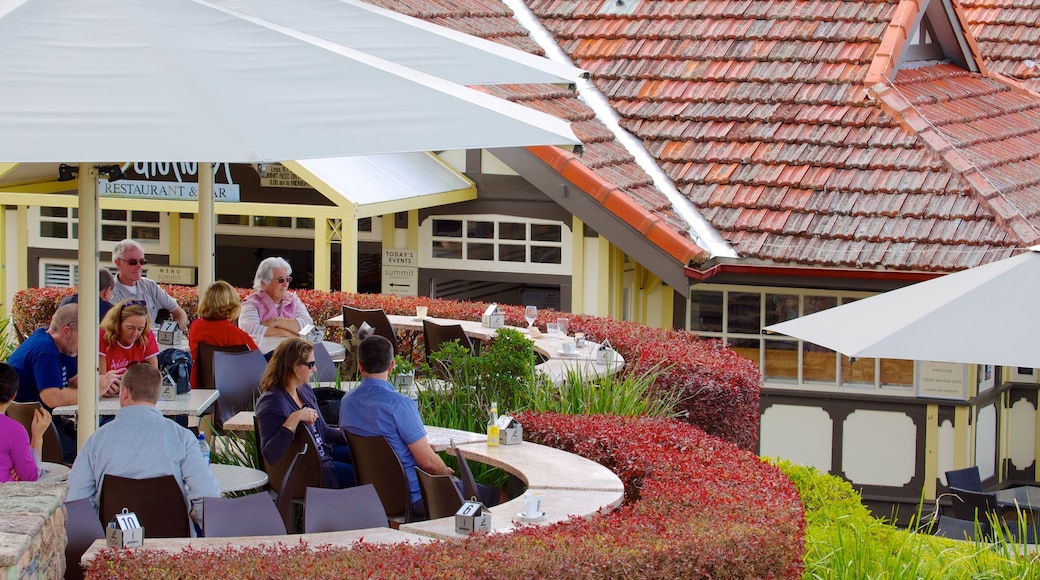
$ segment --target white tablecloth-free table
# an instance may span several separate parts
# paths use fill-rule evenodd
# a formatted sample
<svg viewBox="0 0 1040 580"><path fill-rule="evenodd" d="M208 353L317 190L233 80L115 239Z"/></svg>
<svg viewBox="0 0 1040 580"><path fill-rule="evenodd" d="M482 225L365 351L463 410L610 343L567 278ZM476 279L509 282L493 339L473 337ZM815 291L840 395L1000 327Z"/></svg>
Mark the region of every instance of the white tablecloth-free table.
<svg viewBox="0 0 1040 580"><path fill-rule="evenodd" d="M219 395L218 391L214 389L193 389L187 393L175 396L172 400L160 400L155 407L164 415L169 416L188 415L197 417L206 413L209 408L217 399ZM99 399L97 406L97 412L99 416L114 416L120 407L118 397L107 397ZM78 405L67 405L54 408L53 414L61 416L77 416Z"/></svg>
<svg viewBox="0 0 1040 580"><path fill-rule="evenodd" d="M260 489L268 483L268 475L263 471L244 466L217 464L212 464L211 468L221 488L222 494L256 489Z"/></svg>

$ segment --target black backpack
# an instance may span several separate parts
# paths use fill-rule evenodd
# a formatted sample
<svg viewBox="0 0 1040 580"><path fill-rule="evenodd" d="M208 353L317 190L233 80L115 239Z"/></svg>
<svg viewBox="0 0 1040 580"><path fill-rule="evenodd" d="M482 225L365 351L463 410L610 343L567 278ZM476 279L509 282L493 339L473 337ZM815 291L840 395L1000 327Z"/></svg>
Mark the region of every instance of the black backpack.
<svg viewBox="0 0 1040 580"><path fill-rule="evenodd" d="M189 351L173 348L168 348L159 352L157 360L159 369L163 376L164 382L176 385L176 394L184 394L190 392L190 375L192 364Z"/></svg>

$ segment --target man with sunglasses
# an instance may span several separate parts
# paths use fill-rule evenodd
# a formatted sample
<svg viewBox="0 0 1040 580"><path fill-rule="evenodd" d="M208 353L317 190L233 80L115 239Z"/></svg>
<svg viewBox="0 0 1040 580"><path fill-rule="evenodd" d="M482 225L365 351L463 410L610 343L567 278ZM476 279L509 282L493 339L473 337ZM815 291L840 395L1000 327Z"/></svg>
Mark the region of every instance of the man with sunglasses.
<svg viewBox="0 0 1040 580"><path fill-rule="evenodd" d="M169 311L171 317L178 325L183 333L187 333L188 316L175 300L170 296L154 281L143 277L143 269L148 264L142 246L132 239L124 239L116 245L112 255L114 263L118 271L115 281L112 303L117 303L124 300L144 300L153 322L161 308Z"/></svg>

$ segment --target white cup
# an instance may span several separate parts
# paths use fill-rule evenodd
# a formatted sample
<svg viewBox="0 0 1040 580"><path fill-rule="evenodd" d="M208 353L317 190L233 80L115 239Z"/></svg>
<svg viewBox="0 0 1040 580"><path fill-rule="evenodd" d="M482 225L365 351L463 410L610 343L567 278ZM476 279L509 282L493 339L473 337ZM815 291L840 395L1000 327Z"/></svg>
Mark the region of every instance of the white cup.
<svg viewBox="0 0 1040 580"><path fill-rule="evenodd" d="M428 306L416 306L416 316L421 319L427 318L428 314Z"/></svg>
<svg viewBox="0 0 1040 580"><path fill-rule="evenodd" d="M562 344L562 352L565 354L574 354L576 351L576 346L574 341L570 340L565 340Z"/></svg>
<svg viewBox="0 0 1040 580"><path fill-rule="evenodd" d="M540 495L527 492L524 497L524 510L525 508L524 516L530 518L537 518L544 515L541 509L541 501L542 499Z"/></svg>

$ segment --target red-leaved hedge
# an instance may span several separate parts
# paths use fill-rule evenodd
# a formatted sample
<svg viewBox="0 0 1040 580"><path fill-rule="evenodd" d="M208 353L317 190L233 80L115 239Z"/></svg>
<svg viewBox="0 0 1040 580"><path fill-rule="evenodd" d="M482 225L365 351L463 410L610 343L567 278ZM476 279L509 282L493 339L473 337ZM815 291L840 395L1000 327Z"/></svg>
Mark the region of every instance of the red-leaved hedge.
<svg viewBox="0 0 1040 580"><path fill-rule="evenodd" d="M680 391L686 397L679 410L686 413L686 420L712 434L747 450L754 450L758 440L759 424L760 374L756 366L715 340L705 340L688 331L651 328L641 324L588 315L570 315L570 332L583 332L594 341L608 340L627 361L625 372L641 374L654 368L660 373L655 387L672 392ZM389 314L414 314L417 305L427 305L431 316L464 320L479 320L487 303L388 295L298 290L297 294L305 304L318 326L339 313L343 304L361 308L381 308ZM31 288L16 293L12 312L15 323L25 333L48 323L58 302L73 289ZM193 320L196 312L196 291L194 287L163 285ZM523 306L502 305L507 325L526 326ZM543 326L561 315L556 311L540 309L537 324ZM339 328L328 328L326 339L336 341L341 339ZM251 290L239 289L240 296L246 296Z"/></svg>
<svg viewBox="0 0 1040 580"><path fill-rule="evenodd" d="M340 578L358 576L370 578L700 578L729 579L801 577L804 546L804 516L797 490L779 469L686 423L665 419L520 413L525 439L573 452L612 468L624 482L627 500L617 512L540 527L526 527L510 534L480 534L461 540L418 545L375 546L361 542L353 549L311 548L294 538L287 538L287 546L275 549L231 548L213 552L189 551L174 554L139 550L105 550L91 564L86 577L95 579L208 578Z"/></svg>

